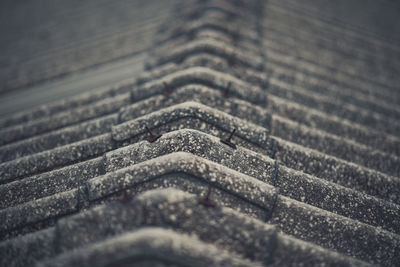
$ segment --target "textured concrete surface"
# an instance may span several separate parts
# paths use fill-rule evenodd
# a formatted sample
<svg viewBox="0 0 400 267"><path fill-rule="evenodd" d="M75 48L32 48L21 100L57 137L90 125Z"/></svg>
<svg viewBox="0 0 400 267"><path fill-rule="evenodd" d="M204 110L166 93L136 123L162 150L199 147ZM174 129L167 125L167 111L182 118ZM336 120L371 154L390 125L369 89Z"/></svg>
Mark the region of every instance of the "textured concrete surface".
<svg viewBox="0 0 400 267"><path fill-rule="evenodd" d="M13 50L4 43L6 51L15 53L14 65L23 64L12 78L3 80L10 90L2 94L4 103L20 98L10 115L0 118L0 266L85 266L89 265L110 266L224 266L398 266L400 245L400 180L399 176L400 114L398 83L400 47L388 34L398 28L382 26L393 20L396 4L385 0L372 1L353 13L358 19L348 15L360 2L345 3L308 0L301 4L291 0L250 1L232 0L177 2L173 7L170 2L119 1L112 4L102 0L96 4L89 1L72 8L75 2L59 3L64 10L47 16L52 22L74 20L54 39L48 32L41 35L56 47L67 35L71 43L54 50L31 54L39 46L34 39L23 54L17 44ZM36 6L29 2L23 7L6 3L10 12L17 9L21 12L6 23L22 23L23 11ZM374 26L373 4L380 10L391 9L383 23ZM20 97L24 91L33 98L30 104L50 102L24 111L18 106L29 101ZM26 18L39 17L53 8L46 6L41 10L34 9ZM95 40L71 28L81 23L81 32L94 33ZM43 78L48 82L18 89L17 84L36 83ZM18 57L32 55L31 65L23 63ZM74 54L80 59L73 65L74 56L59 62L60 57ZM20 31L34 32L37 26L33 23ZM70 75L49 79L61 71L67 71ZM0 56L1 63L10 64L6 56ZM33 65L37 68L29 75L23 76ZM81 86L84 93L73 97ZM9 35L11 42L17 35Z"/></svg>

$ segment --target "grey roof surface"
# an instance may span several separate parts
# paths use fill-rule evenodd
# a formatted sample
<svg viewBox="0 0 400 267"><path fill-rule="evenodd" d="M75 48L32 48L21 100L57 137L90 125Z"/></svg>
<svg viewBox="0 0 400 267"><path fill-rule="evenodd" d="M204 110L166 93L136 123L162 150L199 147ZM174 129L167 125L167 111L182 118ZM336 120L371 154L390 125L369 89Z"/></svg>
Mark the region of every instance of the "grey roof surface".
<svg viewBox="0 0 400 267"><path fill-rule="evenodd" d="M15 3L7 0L2 2L0 27L3 34L1 38L0 75L0 93L20 88L46 80L82 70L95 64L99 64L145 51L152 43L152 38L160 24L166 20L170 8L179 1L173 0L155 1L157 0L145 1L141 0L137 1L123 0L112 2L106 0L72 1L53 0L27 1L23 3Z"/></svg>
<svg viewBox="0 0 400 267"><path fill-rule="evenodd" d="M148 36L142 49L147 52L143 71L117 84L0 118L0 266L17 266L312 266L400 266L400 94L398 82L400 48L394 37L390 42L386 32L379 36L379 26L375 26L369 34L356 18L353 24L344 26L349 20L317 11L312 0L300 4L292 0L248 1L213 1L175 1L174 8L154 18L139 18L147 11L170 7L170 2L143 1L142 9L134 10L141 2L118 2L114 7L117 14L126 14L132 8L132 17L123 15L107 26L112 40L112 29L120 29L134 49L139 49L134 41L144 34ZM64 67L73 64L68 60L50 73L34 74L17 82L2 79L12 87L56 76ZM105 0L95 8L89 0L85 5L94 10L93 21L98 21L105 7L113 7ZM83 68L87 59L93 66L101 62L89 56L80 62L76 70ZM108 56L108 61L130 53L122 49ZM88 23L83 28L97 32L101 26ZM79 53L80 47L62 48L65 53ZM110 47L125 47L127 43L110 41ZM378 0L386 8L392 8L394 4L386 0ZM109 45L100 38L95 50ZM39 65L44 59L39 56L31 62ZM152 29L135 28L145 24ZM82 36L76 34L77 44Z"/></svg>

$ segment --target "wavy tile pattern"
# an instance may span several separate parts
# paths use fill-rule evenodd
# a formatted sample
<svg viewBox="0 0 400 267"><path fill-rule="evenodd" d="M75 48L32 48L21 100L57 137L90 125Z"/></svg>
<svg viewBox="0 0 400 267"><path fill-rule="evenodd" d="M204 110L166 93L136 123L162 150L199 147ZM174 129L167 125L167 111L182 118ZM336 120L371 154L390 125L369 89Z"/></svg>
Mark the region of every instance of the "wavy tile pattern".
<svg viewBox="0 0 400 267"><path fill-rule="evenodd" d="M382 61L381 68L390 67L393 73L398 73L397 65L386 61L387 54L372 55L367 52L387 48L398 56L400 48L368 35L362 35L355 29L344 29L343 47L331 41L339 30L334 22L326 22L316 15L299 16L302 6L291 1L217 1L180 2L156 34L145 65L146 71L140 77L105 90L86 94L0 119L0 264L14 266L128 265L137 266L285 266L294 265L367 266L372 265L399 266L400 236L400 115L399 92L385 73L374 80L365 73L373 71L364 65ZM366 72L356 74L352 68L339 69L334 63L345 58ZM301 34L288 27L298 22ZM326 45L325 52L316 48ZM363 43L355 50L355 43Z"/></svg>

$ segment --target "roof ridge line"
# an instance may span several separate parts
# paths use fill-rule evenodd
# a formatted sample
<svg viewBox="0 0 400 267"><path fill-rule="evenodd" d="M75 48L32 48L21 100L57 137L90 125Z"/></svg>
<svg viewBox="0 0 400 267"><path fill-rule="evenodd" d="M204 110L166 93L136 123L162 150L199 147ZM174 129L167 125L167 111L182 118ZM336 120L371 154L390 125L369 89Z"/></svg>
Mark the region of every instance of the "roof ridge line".
<svg viewBox="0 0 400 267"><path fill-rule="evenodd" d="M274 169L274 161L266 155L258 153L240 146L235 150L219 142L217 137L199 131L186 129L167 133L157 140L156 143L141 142L106 153L106 171L111 171L152 158L178 151L183 151L193 153L197 155L211 159L228 167L266 182L272 184ZM390 214L396 214L390 212L391 209L399 210L400 206L393 203L335 183L280 165L279 166L279 178L275 183L281 190L282 194L300 201L304 201L309 204L349 216L358 220L367 222L373 225L387 224L390 221L394 222ZM323 198L319 197L320 192L332 192L331 198L340 197L342 199L347 199L348 203L357 203L358 210L364 207L376 212L380 209L379 216L375 218L370 212L370 217L355 211L352 207L348 207L335 202L330 201L328 197ZM297 189L293 191L289 190L293 187ZM173 140L180 140L180 144ZM387 214L388 218L383 219ZM375 219L380 220L379 224ZM236 163L232 163L234 159Z"/></svg>
<svg viewBox="0 0 400 267"><path fill-rule="evenodd" d="M210 39L208 40L201 40L188 42L180 46L176 47L171 51L167 54L163 55L158 55L157 58L149 58L146 63L146 69L151 69L157 66L163 65L169 62L174 61L180 61L184 58L190 55L201 53L208 53L229 59L245 65L247 67L257 70L263 70L264 65L262 56L256 55L246 55L242 53L239 49L229 46L220 44L223 42Z"/></svg>

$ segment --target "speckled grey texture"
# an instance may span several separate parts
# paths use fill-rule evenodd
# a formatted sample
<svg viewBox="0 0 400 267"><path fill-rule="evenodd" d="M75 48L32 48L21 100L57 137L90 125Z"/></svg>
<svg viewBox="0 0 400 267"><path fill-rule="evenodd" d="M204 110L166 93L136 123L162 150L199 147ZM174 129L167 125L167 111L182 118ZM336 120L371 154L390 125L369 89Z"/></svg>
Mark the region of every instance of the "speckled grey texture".
<svg viewBox="0 0 400 267"><path fill-rule="evenodd" d="M272 211L273 204L277 194L275 190L271 195L263 194L261 201L252 201L252 197L246 198L246 196L252 196L251 191L243 192L239 194L232 190L221 187L219 186L226 183L227 177L221 177L218 183L208 183L207 177L203 178L190 174L190 172L178 171L173 171L146 179L139 183L133 184L128 184L124 191L116 191L111 195L107 195L100 199L94 199L100 195L91 196L91 192L98 193L88 189L91 200L89 205L93 206L114 201L120 201L126 198L126 195L133 197L145 192L156 188L160 189L165 188L174 188L186 192L205 197L209 189L212 202L218 205L231 208L251 218L255 218L264 221L269 217ZM255 190L259 190L258 186L250 182L245 188L255 188ZM271 199L267 204L261 202ZM243 185L242 181L239 185ZM256 192L253 196L257 196ZM213 186L210 190L210 185Z"/></svg>
<svg viewBox="0 0 400 267"><path fill-rule="evenodd" d="M400 178L391 176L376 171L376 170L366 168L322 153L316 150L308 149L294 143L289 142L276 137L271 137L274 142L274 157L286 166L295 170L301 171L333 182L368 194L400 205Z"/></svg>
<svg viewBox="0 0 400 267"><path fill-rule="evenodd" d="M138 101L151 96L162 93L166 90L165 86L172 88L189 84L200 84L208 86L224 92L230 93L240 98L262 106L266 104L266 93L256 86L251 85L234 77L234 76L202 67L193 67L164 76L164 77L142 85L131 92L132 101Z"/></svg>
<svg viewBox="0 0 400 267"><path fill-rule="evenodd" d="M25 244L33 244L55 244L54 248L50 247L45 256L52 256L52 249L66 251L89 242L99 241L107 237L116 235L130 229L135 229L137 224L152 225L163 225L167 224L181 232L195 233L202 240L208 242L216 242L217 246L230 250L233 250L242 255L254 259L271 261L271 255L265 252L269 251L286 256L277 258L281 263L288 255L291 260L300 259L305 262L340 262L344 264L363 264L356 261L322 249L279 234L277 240L278 246L273 250L265 250L272 245L270 238L275 232L271 227L224 208L203 208L191 195L169 190L146 193L131 204L120 204L116 202L73 217L59 222L54 233L54 228L5 242L1 246L7 245L9 253L16 255L22 255ZM243 234L241 240L246 243L238 243L237 236L241 231ZM296 251L300 250L304 253L292 254L289 251ZM34 255L36 259L40 259L45 255ZM221 220L229 223L229 227L224 226ZM213 227L201 227L205 224ZM215 231L215 236L211 235L211 231ZM191 216L186 216L190 209ZM234 228L243 229L238 232ZM217 238L224 235L223 239ZM22 262L27 259L21 258ZM52 242L58 240L57 244ZM70 228L75 230L70 232Z"/></svg>
<svg viewBox="0 0 400 267"><path fill-rule="evenodd" d="M217 248L215 245L202 242L195 237L160 228L149 227L133 232L129 232L101 243L90 246L84 249L66 253L48 261L40 263L35 266L95 266L124 265L129 264L129 266L159 266L228 266L262 266L262 264L254 261L246 260L239 256Z"/></svg>
<svg viewBox="0 0 400 267"><path fill-rule="evenodd" d="M223 194L231 195L235 198L233 205L219 201L217 201L225 206L235 207L239 203L234 203L244 201L260 209L268 212L272 210L273 202L275 198L276 190L271 186L251 177L232 170L224 166L186 152L179 152L166 155L125 168L116 171L103 176L92 179L87 182L87 186L90 200L100 199L119 191L123 188L134 188L138 185L156 180L162 185L156 187L162 187L169 182L165 175L168 174L173 177L181 173L188 175L188 182L181 178L180 184L184 185L186 183L191 184L193 179L197 180L201 183L209 184L218 189ZM189 192L195 190L200 192L204 189L199 190L191 187L197 186L187 186ZM265 214L259 218L264 220L267 214ZM239 209L243 213L248 214L250 213Z"/></svg>
<svg viewBox="0 0 400 267"><path fill-rule="evenodd" d="M382 139L380 135L371 137L367 141L373 142L376 145L382 147L382 145L383 145L385 149L390 149L390 152L398 153L397 152L396 146L393 147L393 143L395 146L398 142L394 141L390 143L385 144L386 139ZM301 118L301 115L296 113L290 113L290 115L294 116L297 118L301 119L301 120L302 123L307 122L305 123L310 123L310 121L306 120L303 119L305 118ZM331 127L333 126L324 122L326 121L320 120L320 124L323 123L328 126L330 130L335 129L340 129L337 127ZM377 140L375 137L379 138L382 140L381 141ZM342 124L338 125L343 127L343 125ZM362 133L364 135L369 133ZM287 115L289 114L285 113L286 116L289 116ZM282 106L282 103L280 103L280 106ZM360 141L362 141L366 138L364 138ZM354 127L353 129L350 129L354 131ZM357 135L360 133L356 133ZM355 129L356 130L358 130L359 129Z"/></svg>
<svg viewBox="0 0 400 267"><path fill-rule="evenodd" d="M162 134L183 129L192 129L204 132L218 137L225 140L229 136L232 134L232 130L226 130L222 124L222 126L210 124L207 124L203 121L199 119L190 117L188 118L182 118L156 128L151 129L154 133L158 134ZM233 144L239 145L248 149L254 151L264 154L267 153L264 144L268 143L268 139L266 143L260 143L258 142L254 143L242 136L234 134L233 140L234 140ZM148 140L150 136L149 132L145 132L130 138L124 141L117 142L122 145L120 146L125 146L139 142L144 140Z"/></svg>
<svg viewBox="0 0 400 267"><path fill-rule="evenodd" d="M343 159L391 175L396 176L400 176L400 157L373 149L366 146L344 138L335 136L331 134L318 130L313 129L279 116L273 115L271 123L271 134L290 141Z"/></svg>
<svg viewBox="0 0 400 267"><path fill-rule="evenodd" d="M278 183L282 190L283 194L287 194L291 197L298 200L368 223L381 226L393 231L399 232L398 226L399 222L399 206L379 199L362 194L357 191L345 188L336 184L326 181L298 172L292 170L283 166L279 167L280 172L285 172L279 174L277 180L274 180L273 169L273 161L268 157L261 154L255 153L243 148L231 151L214 137L192 130L182 130L175 133L170 133L166 134L159 139L157 145L145 142L141 142L135 145L117 150L107 154L107 170L113 170L148 159L176 151L186 151L212 160L271 184ZM369 210L369 213L359 214L358 205ZM269 166L270 171L265 174L264 167ZM353 206L342 205L345 203L358 203ZM329 198L340 198L340 201L333 201ZM229 161L227 159L227 155L232 155ZM291 187L296 183L295 190ZM245 170L251 166L251 171ZM330 192L328 196L326 194Z"/></svg>
<svg viewBox="0 0 400 267"><path fill-rule="evenodd" d="M117 124L118 116L117 114L113 114L87 121L67 127L66 127L43 134L39 135L3 146L0 147L0 160L4 162L46 150L65 145L109 132L110 132L112 125Z"/></svg>
<svg viewBox="0 0 400 267"><path fill-rule="evenodd" d="M371 111L375 112L381 115L392 119L396 119L399 115L400 110L398 106L376 98L371 98L370 96L362 94L363 93L354 92L354 90L347 90L330 85L328 82L322 80L315 77L308 77L302 73L290 71L283 69L279 71L278 67L276 73L275 77L279 77L279 72L286 76L284 80L279 80L283 82L288 81L288 84L292 84L294 83L287 80L291 79L294 80L296 85L300 88L306 88L310 93L314 93L317 95L321 95L335 99L336 102L347 102L351 104L356 107L359 107L364 110Z"/></svg>
<svg viewBox="0 0 400 267"><path fill-rule="evenodd" d="M386 230L399 234L400 232L400 206L395 204L362 194L358 191L352 190L333 183L310 176L301 172L291 170L286 167L279 166L278 173L276 180L275 186L279 188L281 194L291 198L320 208L329 211L375 226L380 227Z"/></svg>
<svg viewBox="0 0 400 267"><path fill-rule="evenodd" d="M0 239L9 238L27 231L33 231L29 228L35 229L36 228L35 224L52 219L58 216L65 215L76 212L79 208L79 198L77 189L72 189L74 190L67 191L34 201L26 203L6 209L0 210L0 218L2 222L0 226Z"/></svg>
<svg viewBox="0 0 400 267"><path fill-rule="evenodd" d="M192 195L173 189L165 189L146 192L138 196L133 202L124 204L116 202L105 205L60 221L57 226L57 235L61 241L58 245L59 251L67 251L82 245L99 241L146 225L167 227L182 233L195 234L202 242L212 243L223 249L234 252L246 258L266 263L275 262L275 254L286 255L277 259L283 264L299 261L314 264L321 262L349 265L365 265L366 264L320 248L314 245L299 241L277 233L274 227L257 220L249 218L228 208L218 206L213 208L200 205L197 198ZM299 250L306 254L290 253ZM286 257L291 260L286 262Z"/></svg>
<svg viewBox="0 0 400 267"><path fill-rule="evenodd" d="M198 85L186 85L186 86L175 88L173 92L170 95L162 94L151 97L131 105L125 107L121 109L119 116L121 122L135 119L149 113L171 106L188 101L193 101L227 113L238 118L245 119L268 129L269 127L271 118L268 112L264 109L258 106L252 105L245 101L239 99L232 96L228 97L224 97L223 93L214 90L206 86Z"/></svg>
<svg viewBox="0 0 400 267"><path fill-rule="evenodd" d="M216 162L238 171L246 174L273 185L278 184L283 194L294 199L370 224L382 227L399 233L400 207L392 203L381 200L344 187L288 168L280 165L278 176L274 178L274 161L267 156L242 148L235 150L219 142L218 138L193 130L181 130L165 134L153 144L144 141L106 154L107 160L106 167L107 171L114 170L152 158L178 151L189 152ZM358 208L362 208L369 213L360 213ZM354 203L354 205L346 205L342 203Z"/></svg>
<svg viewBox="0 0 400 267"><path fill-rule="evenodd" d="M197 198L192 195L173 189L142 193L133 202L124 204L117 201L91 210L85 213L61 220L57 227L58 235L60 239L59 247L60 251L66 251L78 246L104 239L111 236L142 225L166 225L181 232L196 233L203 241L212 242L226 249L233 250L243 255L265 259L269 257L268 252L264 250L269 244L269 239L275 232L272 226L265 225L261 222L236 213L221 206L213 208L200 205ZM259 229L264 229L263 235L258 235L247 231L254 228L254 223L258 224ZM259 246L264 247L263 251L251 250L251 244L259 244ZM238 236L243 237L242 241L238 240ZM76 229L70 235L70 229ZM218 214L225 214L225 216L215 216ZM235 230L236 227L242 231ZM202 227L208 225L211 227ZM104 220L101 218L109 218ZM90 221L96 224L89 223Z"/></svg>
<svg viewBox="0 0 400 267"><path fill-rule="evenodd" d="M296 121L312 128L317 128L338 136L342 136L355 141L361 144L364 144L376 149L399 156L400 156L400 139L396 137L343 119L338 117L333 114L328 114L312 108L292 102L286 100L269 94L268 99L268 107L271 111L271 113Z"/></svg>
<svg viewBox="0 0 400 267"><path fill-rule="evenodd" d="M385 111L385 115L386 114L389 116L393 116L396 115L392 112L391 111L391 110L386 109ZM369 106L367 107L373 107L370 105L373 105L373 102L369 101L368 104ZM386 107L378 106L374 105L376 106L372 106L378 108L376 109L382 108L380 109L384 108L383 109ZM366 102L364 102L359 103L362 104ZM353 100L353 98L350 99ZM279 69L279 66L278 67Z"/></svg>
<svg viewBox="0 0 400 267"><path fill-rule="evenodd" d="M222 143L219 138L196 130L184 129L163 134L156 142L150 143L147 141L143 141L106 153L106 168L107 172L112 171L156 157L178 151L191 153L224 165L245 174L255 177L260 177L262 181L267 181L272 174L274 169L274 164L272 159L240 146L234 149ZM237 138L233 137L232 142L237 144Z"/></svg>
<svg viewBox="0 0 400 267"><path fill-rule="evenodd" d="M25 157L20 158L0 164L0 171L1 175L0 184L13 181L14 180L38 173L50 170L80 161L98 156L114 148L114 143L110 133L105 134L94 137L56 148Z"/></svg>
<svg viewBox="0 0 400 267"><path fill-rule="evenodd" d="M278 50L275 44L275 47L271 49L275 53L270 53L269 60L267 63L275 64L279 65L287 70L287 75L293 72L300 73L305 76L306 80L308 77L319 80L316 86L328 86L328 88L337 88L341 87L345 89L361 93L367 96L373 96L396 105L396 101L390 99L390 90L376 90L377 87L371 89L371 83L364 80L366 79L358 79L353 76L346 73L333 72L332 69L325 68L316 62L308 62ZM379 89L388 89L381 85Z"/></svg>
<svg viewBox="0 0 400 267"><path fill-rule="evenodd" d="M393 69L383 74L387 62L370 60L381 56L381 52L365 42L350 56L338 47L341 40L348 49L346 34L335 41L335 28L322 32L320 20L292 12L301 5L292 0L270 0L271 4L262 1L221 0L213 1L182 2L159 30L154 46L148 50L147 72L137 79L100 91L14 115L0 121L1 130L0 165L0 228L0 265L25 266L40 262L45 265L135 264L139 266L188 264L209 265L241 263L245 265L300 266L364 266L368 263L386 266L400 265L397 254L400 249L400 199L398 117L400 108L395 99L400 95L390 81L386 84L383 78L398 73ZM146 126L161 137L150 143ZM221 142L234 130L232 141L237 147ZM280 2L292 2L294 8L279 9ZM373 70L379 71L379 82L372 82ZM321 52L320 43L329 46L327 53Z"/></svg>
<svg viewBox="0 0 400 267"><path fill-rule="evenodd" d="M154 69L144 73L139 77L137 79L137 84L140 85L146 82L161 78L166 75L189 68L198 66L205 67L221 72L229 74L251 84L258 85L262 86L262 89L266 89L268 81L267 79L268 75L266 73L255 70L244 68L240 65L237 64L231 65L228 59L215 55L211 55L203 53L195 53L197 54L189 55L184 58L182 62L178 64L173 62L167 63Z"/></svg>
<svg viewBox="0 0 400 267"><path fill-rule="evenodd" d="M272 55L272 59L267 64L271 67L275 65L276 74L291 84L295 84L302 87L306 88L310 91L329 96L333 96L339 100L349 102L355 105L368 109L373 109L377 112L381 113L390 117L394 117L397 112L396 111L392 113L388 112L392 107L395 111L399 108L394 99L390 99L390 94L386 90L383 95L379 90L364 90L372 85L369 83L365 83L364 79L358 81L364 84L361 86L355 84L354 77L349 78L340 73L340 79L347 79L347 82L339 82L338 79L332 79L332 76L324 74L318 73L319 69L311 67L319 64L312 64L303 62L300 64L296 64L297 68L293 65L287 64L289 60L296 63L300 63L296 59L290 58L287 54L277 50L278 45L274 44L274 52ZM385 107L380 105L385 103Z"/></svg>
<svg viewBox="0 0 400 267"><path fill-rule="evenodd" d="M235 35L224 32L224 28L218 29L202 29L200 28L193 32L189 33L189 36L181 35L173 39L171 39L163 43L159 46L154 48L151 52L154 58L156 52L159 55L164 55L168 53L168 50L178 46L184 45L186 42L192 38L198 40L215 40L219 41L228 45L233 42L236 48L242 50L248 51L252 54L259 54L259 48L255 43L245 42L239 34Z"/></svg>
<svg viewBox="0 0 400 267"><path fill-rule="evenodd" d="M0 204L0 210L30 201L32 201L54 194L69 190L82 184L88 179L104 174L103 158L100 157L52 171L29 177L9 183L0 186L0 194L2 197Z"/></svg>
<svg viewBox="0 0 400 267"><path fill-rule="evenodd" d="M280 230L285 233L303 240L310 241L326 248L333 249L337 251L365 261L385 266L397 266L399 263L398 252L400 248L400 236L391 233L375 227L368 226L341 216L331 216L334 214L299 203L296 205L293 200L279 197L277 201L273 216L270 223L279 225Z"/></svg>
<svg viewBox="0 0 400 267"><path fill-rule="evenodd" d="M263 58L258 56L254 56L246 54L242 54L241 51L233 49L230 47L224 46L224 44L216 40L210 40L204 41L200 40L198 41L194 41L176 48L166 55L162 57L158 57L154 60L149 60L147 64L148 68L153 68L157 66L162 65L171 61L178 61L183 59L189 55L199 53L206 53L223 57L233 60L235 64L239 64L249 68L252 68L256 70L263 70Z"/></svg>
<svg viewBox="0 0 400 267"><path fill-rule="evenodd" d="M112 98L108 98L90 105L74 109L70 109L67 111L45 117L22 124L10 127L0 130L0 144L5 144L35 135L43 133L89 119L114 112L124 105L128 104L130 100L128 92Z"/></svg>
<svg viewBox="0 0 400 267"><path fill-rule="evenodd" d="M49 229L39 231L2 242L0 244L0 265L13 267L20 266L31 266L40 259L50 257L54 257L56 253L54 245L55 232L53 227L47 228Z"/></svg>
<svg viewBox="0 0 400 267"><path fill-rule="evenodd" d="M360 107L365 110L369 110L377 113L381 115L395 120L399 113L399 107L395 103L391 103L385 100L381 100L381 99L360 93L353 90L348 90L342 87L333 85L328 82L318 78L314 77L307 77L306 75L295 72L292 74L290 70L288 71L283 70L279 73L286 73L288 80L290 76L294 78L291 79L295 80L296 84L312 92L329 97L334 97L338 101L342 101L351 103L354 107ZM278 76L279 71L275 72Z"/></svg>
<svg viewBox="0 0 400 267"><path fill-rule="evenodd" d="M261 146L266 144L267 138L269 131L267 128L261 127L232 116L228 114L201 104L191 101L189 101L156 111L133 120L112 127L112 136L115 141L122 141L134 137L146 131L144 128L145 125L155 128L180 119L194 118L204 122L203 128L207 128L206 124L211 124L219 127L229 132L236 128L237 136L250 141Z"/></svg>
<svg viewBox="0 0 400 267"><path fill-rule="evenodd" d="M332 248L348 254L370 260L376 258L376 255L365 249L369 247L379 248L380 253L386 251L387 262L392 262L395 256L396 247L400 246L400 236L382 230L376 231L373 227L324 211L284 197L279 197L277 204L272 214L272 221L277 222L285 232L306 240ZM244 199L250 200L255 199L262 200L257 192L269 192L267 204L260 204L261 208L271 206L275 192L271 189L261 189L266 185L259 183L259 190L245 189L257 180L243 175L242 179L229 175L230 171L216 165L213 170L211 162L196 157L186 156L187 153L180 152L175 154L171 154L119 170L103 177L93 179L88 182L90 199L102 198L110 193L134 186L132 193L137 193L136 187L140 187L144 181L142 177L146 172L150 175L147 179L149 182L156 179L163 179L158 183L152 184L144 190L171 186L170 181L178 175L174 174L157 178L162 173L171 173L184 171L193 175L202 177L207 181L209 175L213 177L219 177L217 181L209 181L213 186L230 190L230 186L225 184L226 175L235 182L235 186L241 188L235 194L248 194ZM252 213L241 208L239 204L227 203L213 194L213 199L217 202L251 216ZM199 190L185 185L187 178L172 184L172 186L199 194ZM348 245L341 242L345 235L355 235L352 239L354 243ZM297 228L295 233L288 225L298 222L301 217L305 219ZM366 216L372 216L373 205L367 204L369 211L365 210ZM381 218L377 215L377 220L382 219L386 224L393 218ZM295 183L293 187L300 187L309 188L313 186L306 186ZM288 186L282 186L281 181L276 181L277 185L282 189ZM399 213L397 208L391 215L395 217ZM201 187L200 192L207 189L199 184L195 187ZM398 219L393 224L396 228L399 224ZM277 177L286 176L281 171ZM362 204L356 203L359 209L362 208ZM392 248L387 251L386 243ZM219 176L218 171L224 173L222 177ZM289 176L287 180L297 180ZM284 207L279 205L279 203L286 203ZM344 195L350 193L341 191ZM347 203L345 199L340 203ZM357 228L357 234L353 233ZM365 237L361 241L360 236ZM329 243L325 242L328 237ZM143 187L139 192L144 191ZM206 172L199 175L202 171ZM330 233L325 232L329 229ZM329 196L326 190L324 191ZM197 164L202 166L195 166Z"/></svg>
<svg viewBox="0 0 400 267"><path fill-rule="evenodd" d="M353 105L346 103L339 104L330 98L328 98L322 94L318 95L311 93L300 87L286 84L271 78L269 90L272 94L300 104L305 104L313 107L328 113L332 113L338 116L351 121L397 136L400 137L400 123L396 120L369 110L362 109Z"/></svg>

